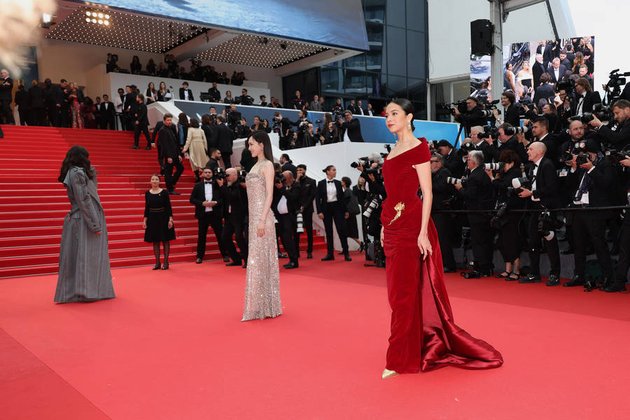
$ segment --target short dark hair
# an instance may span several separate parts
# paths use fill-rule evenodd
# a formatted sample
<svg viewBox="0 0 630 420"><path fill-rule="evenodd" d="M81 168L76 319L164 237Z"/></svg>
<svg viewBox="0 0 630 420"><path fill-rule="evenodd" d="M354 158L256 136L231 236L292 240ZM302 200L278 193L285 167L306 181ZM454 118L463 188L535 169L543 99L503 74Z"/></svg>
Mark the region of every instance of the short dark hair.
<svg viewBox="0 0 630 420"><path fill-rule="evenodd" d="M630 101L629 101L625 99L618 99L612 106L612 108L626 109L630 108Z"/></svg>
<svg viewBox="0 0 630 420"><path fill-rule="evenodd" d="M190 126L191 127L195 128L199 128L200 124L198 119L196 118L191 118L189 122Z"/></svg>
<svg viewBox="0 0 630 420"><path fill-rule="evenodd" d="M540 83L547 83L551 82L552 79L550 74L546 72L540 76Z"/></svg>
<svg viewBox="0 0 630 420"><path fill-rule="evenodd" d="M510 91L504 91L501 96L505 96L510 102L512 105L515 101L516 99L514 93Z"/></svg>
<svg viewBox="0 0 630 420"><path fill-rule="evenodd" d="M182 84L182 85L189 86L188 82L184 81Z"/></svg>
<svg viewBox="0 0 630 420"><path fill-rule="evenodd" d="M549 121L547 118L543 117L539 117L535 119L534 119L533 123L535 124L537 123L542 126L544 126L547 131L549 128Z"/></svg>
<svg viewBox="0 0 630 420"><path fill-rule="evenodd" d="M510 149L506 149L501 152L499 156L499 160L500 162L509 163L513 163L516 165L520 165L521 162L519 156L515 151Z"/></svg>
<svg viewBox="0 0 630 420"><path fill-rule="evenodd" d="M303 169L305 171L307 170L307 166L304 164L298 164L296 168L299 169Z"/></svg>
<svg viewBox="0 0 630 420"><path fill-rule="evenodd" d="M352 184L352 182L350 178L348 177L342 177L341 181L345 184L347 188L351 186Z"/></svg>
<svg viewBox="0 0 630 420"><path fill-rule="evenodd" d="M172 114L167 112L163 116L163 121L164 121L168 118L173 118L173 115Z"/></svg>
<svg viewBox="0 0 630 420"><path fill-rule="evenodd" d="M507 123L503 123L496 129L503 129L504 133L508 130L512 129L514 127L511 124Z"/></svg>

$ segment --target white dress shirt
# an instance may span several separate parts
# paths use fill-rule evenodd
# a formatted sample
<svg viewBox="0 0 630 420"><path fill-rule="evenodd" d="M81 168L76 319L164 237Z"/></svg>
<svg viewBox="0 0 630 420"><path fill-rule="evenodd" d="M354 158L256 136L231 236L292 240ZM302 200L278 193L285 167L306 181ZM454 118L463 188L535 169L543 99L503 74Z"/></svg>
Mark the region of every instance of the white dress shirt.
<svg viewBox="0 0 630 420"><path fill-rule="evenodd" d="M541 162L544 156L538 160L534 162L535 165L532 173L533 177L532 188L532 192L536 190L537 188L537 181L536 181L538 169L539 169L540 162ZM540 200L539 198L535 198L533 194L532 193L531 200L534 201L539 202Z"/></svg>
<svg viewBox="0 0 630 420"><path fill-rule="evenodd" d="M213 201L213 184L211 183L205 183L204 185L205 195L206 201ZM213 207L205 207L205 212L211 212L213 211Z"/></svg>
<svg viewBox="0 0 630 420"><path fill-rule="evenodd" d="M327 187L326 186L327 194L327 202L329 203L333 202L337 202L337 190L336 186L334 182L328 182L329 181L333 181L327 179Z"/></svg>

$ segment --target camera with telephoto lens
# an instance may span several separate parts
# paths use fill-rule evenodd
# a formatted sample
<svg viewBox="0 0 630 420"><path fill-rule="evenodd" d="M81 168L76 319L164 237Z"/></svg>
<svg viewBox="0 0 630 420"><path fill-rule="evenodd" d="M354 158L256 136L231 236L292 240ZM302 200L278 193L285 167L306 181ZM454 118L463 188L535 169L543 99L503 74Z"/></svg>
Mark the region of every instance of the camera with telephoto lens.
<svg viewBox="0 0 630 420"><path fill-rule="evenodd" d="M490 220L490 226L494 229L499 229L505 225L506 221L505 217L504 217L508 210L508 206L506 202L498 202L496 206L496 212Z"/></svg>
<svg viewBox="0 0 630 420"><path fill-rule="evenodd" d="M296 216L296 226L297 224L296 232L299 233L303 233L304 231L304 223L303 216L302 212L298 212Z"/></svg>
<svg viewBox="0 0 630 420"><path fill-rule="evenodd" d="M363 213L363 217L370 218L370 217L375 209L376 210L380 205L380 201L378 197L376 197L371 200L369 204Z"/></svg>
<svg viewBox="0 0 630 420"><path fill-rule="evenodd" d="M368 157L361 157L356 161L351 163L350 166L355 169L356 169L360 166L364 168L366 168L371 165L372 162L370 161Z"/></svg>
<svg viewBox="0 0 630 420"><path fill-rule="evenodd" d="M237 183L244 183L247 173L247 171L243 169L237 171Z"/></svg>
<svg viewBox="0 0 630 420"><path fill-rule="evenodd" d="M630 158L630 144L619 150L609 148L604 151L604 155L610 160L613 165L620 165L621 161Z"/></svg>
<svg viewBox="0 0 630 420"><path fill-rule="evenodd" d="M544 211L539 214L538 219L537 230L542 237L547 241L551 241L555 236L555 230L562 227L562 222L555 217L548 211Z"/></svg>
<svg viewBox="0 0 630 420"><path fill-rule="evenodd" d="M484 168L487 170L497 171L501 171L504 168L505 164L504 162L498 162L494 163L488 163L484 164Z"/></svg>
<svg viewBox="0 0 630 420"><path fill-rule="evenodd" d="M468 153L475 150L476 149L475 145L471 142L463 142L457 152L462 158L468 155Z"/></svg>
<svg viewBox="0 0 630 420"><path fill-rule="evenodd" d="M531 190L532 186L532 183L530 179L526 177L518 177L512 179L512 189L508 188L508 193L519 194L523 191L523 189Z"/></svg>
<svg viewBox="0 0 630 420"><path fill-rule="evenodd" d="M222 167L218 167L214 170L214 174L213 175L215 179L225 179L227 175L226 174L225 169L221 168Z"/></svg>
<svg viewBox="0 0 630 420"><path fill-rule="evenodd" d="M467 107L466 100L460 100L460 101L452 103L448 107L452 115L455 115L455 109L457 109L461 115L467 112Z"/></svg>
<svg viewBox="0 0 630 420"><path fill-rule="evenodd" d="M504 134L508 136L512 136L518 134L525 134L529 132L531 127L527 126L523 126L525 127L512 127L504 128Z"/></svg>
<svg viewBox="0 0 630 420"><path fill-rule="evenodd" d="M464 177L460 178L451 177L447 177L446 179L446 183L450 185L465 185L467 181L467 178Z"/></svg>
<svg viewBox="0 0 630 420"><path fill-rule="evenodd" d="M495 139L499 136L497 128L489 126L484 126L484 132L478 134L478 138L483 139L491 138Z"/></svg>

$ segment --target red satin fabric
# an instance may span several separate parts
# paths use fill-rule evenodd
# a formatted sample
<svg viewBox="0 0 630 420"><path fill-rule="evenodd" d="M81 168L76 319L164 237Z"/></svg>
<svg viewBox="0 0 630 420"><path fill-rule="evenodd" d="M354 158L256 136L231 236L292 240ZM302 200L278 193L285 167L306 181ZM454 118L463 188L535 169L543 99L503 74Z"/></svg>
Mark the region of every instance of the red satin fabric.
<svg viewBox="0 0 630 420"><path fill-rule="evenodd" d="M429 221L428 235L432 246L432 255L423 260L417 244L422 218L422 201L417 194L419 183L416 170L411 166L431 160L426 139L421 139L422 144L390 160L386 160L383 168L387 197L383 204L381 219L384 227L384 248L387 259L386 270L389 302L392 310L391 331L385 368L401 373L414 373L431 370L450 365L471 369L483 369L499 367L504 363L500 353L485 341L473 337L455 324L443 277L443 269L438 236L432 220ZM399 203L404 203L405 208L396 220L397 211L393 208Z"/></svg>

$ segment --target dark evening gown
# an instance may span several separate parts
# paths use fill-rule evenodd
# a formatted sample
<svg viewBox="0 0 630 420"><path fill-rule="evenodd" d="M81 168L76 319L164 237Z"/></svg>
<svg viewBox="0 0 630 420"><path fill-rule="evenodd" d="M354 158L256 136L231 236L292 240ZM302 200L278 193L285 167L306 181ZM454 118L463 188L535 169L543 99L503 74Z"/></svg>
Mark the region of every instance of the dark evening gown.
<svg viewBox="0 0 630 420"><path fill-rule="evenodd" d="M172 215L172 209L168 192L163 189L160 193L154 194L149 191L145 192L145 210L144 215L147 219L145 232L144 241L153 243L158 242L163 242L175 240L175 228L168 229L168 223L169 219Z"/></svg>
<svg viewBox="0 0 630 420"><path fill-rule="evenodd" d="M486 342L473 337L455 324L444 281L442 260L437 232L431 219L428 223L428 234L432 249L432 255L423 260L417 243L422 221L422 201L418 196L419 180L414 165L430 161L430 153L426 139L421 139L421 144L391 159L386 159L382 170L387 196L382 206L381 220L384 227L384 248L387 260L386 271L389 302L392 310L391 323L391 333L386 361L386 369L402 373L416 373L420 371L428 371L449 365L472 369L496 368L504 364L501 354Z"/></svg>

